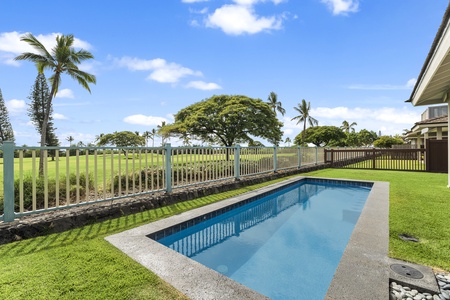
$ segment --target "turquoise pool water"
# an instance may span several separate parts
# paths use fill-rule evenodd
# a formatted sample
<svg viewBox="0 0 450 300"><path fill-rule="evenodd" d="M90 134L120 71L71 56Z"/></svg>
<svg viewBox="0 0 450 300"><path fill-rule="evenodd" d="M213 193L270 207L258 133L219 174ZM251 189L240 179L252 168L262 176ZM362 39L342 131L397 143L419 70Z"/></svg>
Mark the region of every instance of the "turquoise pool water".
<svg viewBox="0 0 450 300"><path fill-rule="evenodd" d="M323 299L370 191L370 186L366 184L358 185L354 183L327 181L301 181L236 208L158 240L159 242L224 275L273 299Z"/></svg>

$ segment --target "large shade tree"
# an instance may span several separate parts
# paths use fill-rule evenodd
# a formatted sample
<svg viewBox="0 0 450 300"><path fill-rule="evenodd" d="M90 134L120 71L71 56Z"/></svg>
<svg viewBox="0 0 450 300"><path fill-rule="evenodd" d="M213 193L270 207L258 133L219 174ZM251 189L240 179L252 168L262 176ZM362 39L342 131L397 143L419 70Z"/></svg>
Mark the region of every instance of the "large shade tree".
<svg viewBox="0 0 450 300"><path fill-rule="evenodd" d="M277 111L278 111L283 117L286 112L284 108L283 109L282 104L279 100L278 102L278 97L276 93L272 91L269 95L266 103L269 105L276 115Z"/></svg>
<svg viewBox="0 0 450 300"><path fill-rule="evenodd" d="M323 147L330 145L330 144L337 145L341 144L344 140L346 136L344 132L339 128L335 126L316 126L314 127L310 127L296 136L294 140L295 144L300 145L304 142L308 143L312 143L318 147L322 146Z"/></svg>
<svg viewBox="0 0 450 300"><path fill-rule="evenodd" d="M282 135L281 128L283 124L276 119L276 115L266 103L259 99L255 99L240 95L216 95L204 100L193 104L179 111L175 116L175 122L164 127L164 131L180 136L190 135L210 144L217 144L229 147L239 143L248 143L253 141L253 137L259 137L267 140L271 143L277 145L281 141Z"/></svg>
<svg viewBox="0 0 450 300"><path fill-rule="evenodd" d="M403 140L401 138L388 136L382 136L373 142L374 147L379 148L392 148L393 145L400 145L404 144Z"/></svg>
<svg viewBox="0 0 450 300"><path fill-rule="evenodd" d="M97 143L98 146L112 145L120 148L125 147L130 147L145 146L146 142L145 137L130 131L123 131L117 132L118 131L111 133L107 134L103 134L100 138ZM125 154L127 152L123 149L122 149Z"/></svg>
<svg viewBox="0 0 450 300"><path fill-rule="evenodd" d="M41 147L45 146L48 124L52 101L55 97L60 87L62 74L66 74L75 80L84 88L90 92L89 83L96 83L96 76L83 71L78 68L79 64L87 60L95 58L90 52L82 49L76 51L74 47L74 35L58 35L56 38L56 44L49 52L39 40L30 33L21 36L21 40L32 46L36 52L25 52L15 58L15 60L27 60L34 63L38 67L38 72L42 73L46 70L52 71L52 75L49 79L51 86L50 97L46 104L41 131L41 138L40 143ZM43 170L43 151L41 151L39 168L41 175Z"/></svg>
<svg viewBox="0 0 450 300"><path fill-rule="evenodd" d="M311 106L309 101L308 103L305 99L302 99L302 102L297 105L298 106L293 108L298 112L298 116L296 116L290 120L297 120L297 124L302 123L303 123L303 129L302 140L301 144L305 143L304 138L304 134L306 130L306 126L308 122L311 127L313 126L317 126L319 121L310 115L311 110Z"/></svg>

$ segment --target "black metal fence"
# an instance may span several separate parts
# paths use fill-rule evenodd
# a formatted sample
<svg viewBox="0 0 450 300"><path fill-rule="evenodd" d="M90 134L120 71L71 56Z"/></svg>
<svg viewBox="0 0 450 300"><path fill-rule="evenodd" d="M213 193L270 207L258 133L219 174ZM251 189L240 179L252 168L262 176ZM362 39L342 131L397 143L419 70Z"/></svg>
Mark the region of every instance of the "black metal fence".
<svg viewBox="0 0 450 300"><path fill-rule="evenodd" d="M369 148L365 149L324 149L325 161L326 163L330 163L332 168L365 169L392 170L413 171L426 171L426 149L384 149Z"/></svg>

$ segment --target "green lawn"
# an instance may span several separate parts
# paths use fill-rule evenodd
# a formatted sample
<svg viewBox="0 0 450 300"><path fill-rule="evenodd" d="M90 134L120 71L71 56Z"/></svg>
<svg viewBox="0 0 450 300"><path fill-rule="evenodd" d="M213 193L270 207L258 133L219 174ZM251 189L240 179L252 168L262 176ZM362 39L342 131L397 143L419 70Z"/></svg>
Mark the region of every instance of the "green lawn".
<svg viewBox="0 0 450 300"><path fill-rule="evenodd" d="M153 274L123 254L104 240L106 236L220 200L273 183L270 182L210 196L91 225L61 233L22 241L0 246L0 294L3 299L186 299ZM447 187L447 174L437 174L387 171L326 169L305 174L314 176L385 181L390 181L390 256L450 271L450 225L448 227L450 191ZM420 243L404 242L397 237L402 233L410 234L420 239Z"/></svg>

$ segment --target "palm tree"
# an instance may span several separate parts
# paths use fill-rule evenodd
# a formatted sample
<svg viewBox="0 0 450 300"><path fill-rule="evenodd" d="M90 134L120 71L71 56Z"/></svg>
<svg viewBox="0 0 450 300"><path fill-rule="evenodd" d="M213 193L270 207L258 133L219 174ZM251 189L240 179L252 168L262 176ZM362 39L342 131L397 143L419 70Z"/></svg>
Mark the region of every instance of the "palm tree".
<svg viewBox="0 0 450 300"><path fill-rule="evenodd" d="M354 132L355 132L355 130L354 126L357 126L357 124L356 122L352 122L350 125L348 121L344 120L342 123L342 126L339 128L341 129L345 132L347 133Z"/></svg>
<svg viewBox="0 0 450 300"><path fill-rule="evenodd" d="M71 145L73 144L71 144L74 140L73 136L69 136L65 139L69 142L69 147L73 146Z"/></svg>
<svg viewBox="0 0 450 300"><path fill-rule="evenodd" d="M100 142L100 141L105 134L104 133L100 133L100 134L95 136L95 138L94 142L96 143Z"/></svg>
<svg viewBox="0 0 450 300"><path fill-rule="evenodd" d="M292 141L288 136L285 140L285 143L289 145L288 146L289 148Z"/></svg>
<svg viewBox="0 0 450 300"><path fill-rule="evenodd" d="M155 137L157 136L157 130L153 128L150 133L151 133L152 145L153 148L154 146Z"/></svg>
<svg viewBox="0 0 450 300"><path fill-rule="evenodd" d="M317 120L311 116L310 115L311 105L310 107L310 102L306 102L306 100L302 99L302 102L298 104L298 106L293 108L300 114L290 120L298 120L297 123L298 124L303 121L302 143L303 145L306 128L306 124L307 122L311 125L309 126L314 126L318 125L318 120Z"/></svg>
<svg viewBox="0 0 450 300"><path fill-rule="evenodd" d="M91 53L83 49L76 51L73 47L74 39L74 35L61 35L56 37L56 46L49 52L39 40L30 33L21 36L21 41L26 42L35 49L38 53L25 52L15 58L15 60L27 60L32 62L38 67L38 72L42 73L47 69L52 71L53 73L49 79L51 86L50 97L46 104L41 131L41 137L40 146L44 147L47 134L47 127L51 108L52 100L57 94L61 81L62 74L66 74L74 79L84 88L90 92L89 83L96 83L96 76L80 70L77 65L84 61L95 58ZM43 151L41 151L39 169L41 175L43 172Z"/></svg>
<svg viewBox="0 0 450 300"><path fill-rule="evenodd" d="M145 139L146 143L146 147L148 147L148 140L150 139L151 135L152 135L150 131L144 131L142 135Z"/></svg>
<svg viewBox="0 0 450 300"><path fill-rule="evenodd" d="M163 130L166 125L166 122L164 121L162 121L161 125L157 125L158 131L157 129L157 133L161 136L162 142L161 140L161 145L164 146L166 139L170 138L168 134L163 131L165 130Z"/></svg>
<svg viewBox="0 0 450 300"><path fill-rule="evenodd" d="M277 95L276 93L272 91L269 95L266 103L269 104L269 105L274 112L276 114L277 114L277 110L283 117L286 111L282 106L282 103L277 99Z"/></svg>

